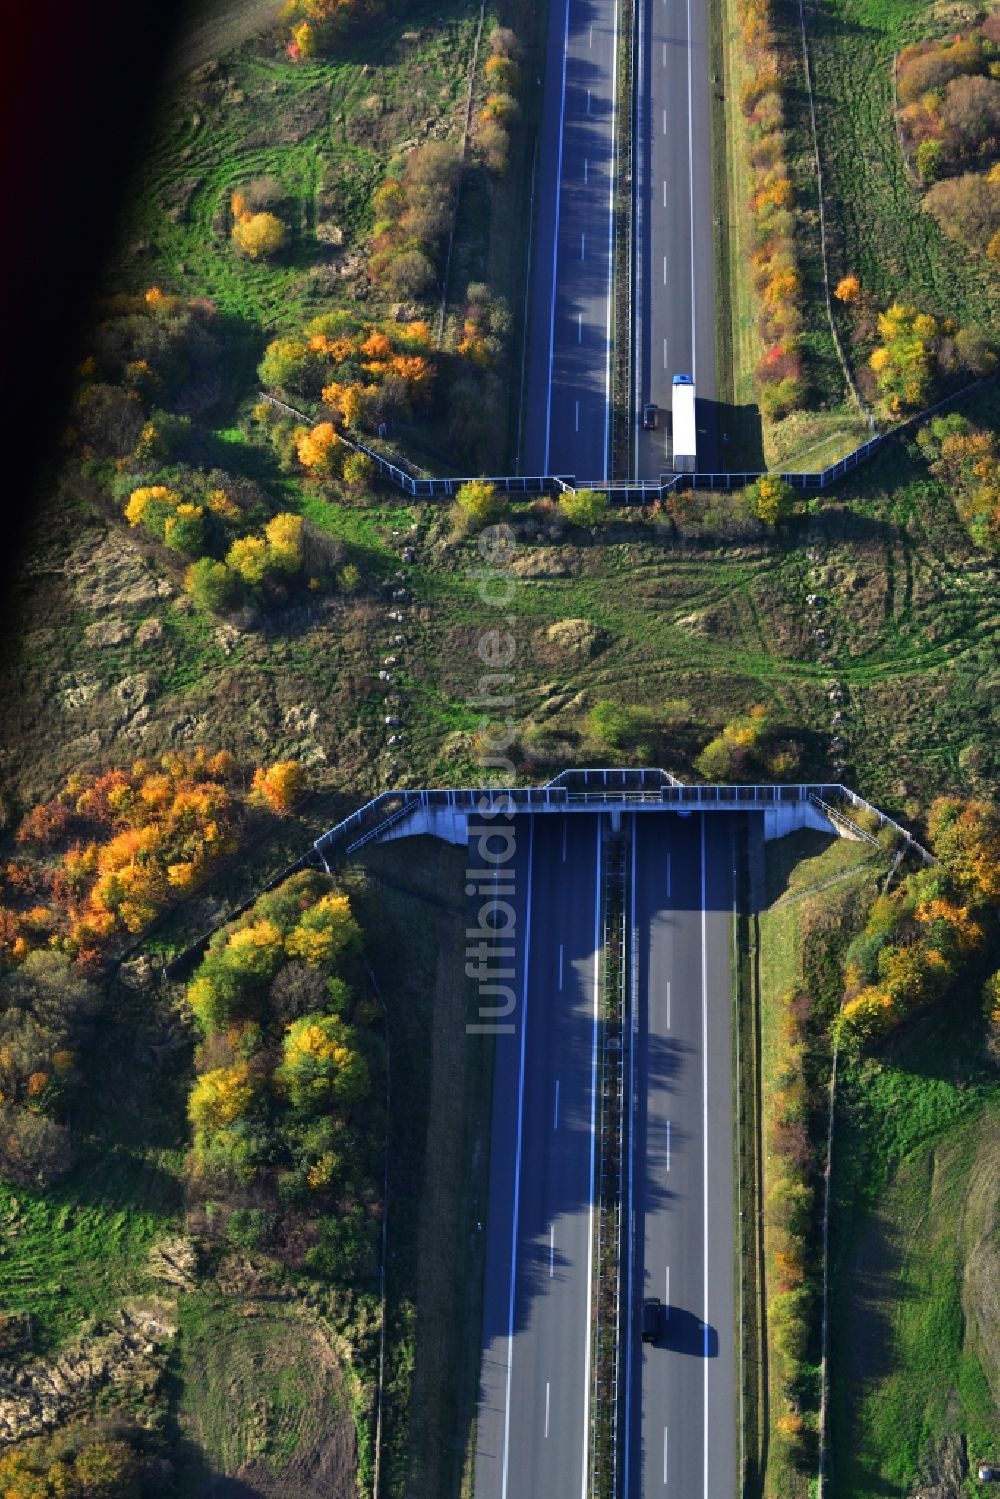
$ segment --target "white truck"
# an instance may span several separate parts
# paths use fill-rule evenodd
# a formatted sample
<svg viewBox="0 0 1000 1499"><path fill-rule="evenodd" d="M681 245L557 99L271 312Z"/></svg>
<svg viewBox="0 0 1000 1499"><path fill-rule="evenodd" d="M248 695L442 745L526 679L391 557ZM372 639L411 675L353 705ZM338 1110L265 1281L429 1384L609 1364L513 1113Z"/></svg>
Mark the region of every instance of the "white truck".
<svg viewBox="0 0 1000 1499"><path fill-rule="evenodd" d="M695 387L692 375L676 373L673 377L672 435L673 469L675 473L693 473L697 470L695 407Z"/></svg>

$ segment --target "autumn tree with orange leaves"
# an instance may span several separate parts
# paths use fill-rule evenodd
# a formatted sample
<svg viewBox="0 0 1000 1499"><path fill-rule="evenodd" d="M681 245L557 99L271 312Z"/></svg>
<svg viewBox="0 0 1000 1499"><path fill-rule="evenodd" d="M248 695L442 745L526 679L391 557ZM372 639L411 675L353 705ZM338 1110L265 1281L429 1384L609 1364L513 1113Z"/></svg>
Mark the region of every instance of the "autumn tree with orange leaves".
<svg viewBox="0 0 1000 1499"><path fill-rule="evenodd" d="M877 898L870 910L864 930L852 944L847 956L845 1000L835 1028L843 1044L856 1049L880 1038L916 1008L944 997L968 958L982 949L988 929L995 923L1000 899L1000 808L989 802L940 798L933 804L928 820L929 834L942 863L909 876L896 889Z"/></svg>

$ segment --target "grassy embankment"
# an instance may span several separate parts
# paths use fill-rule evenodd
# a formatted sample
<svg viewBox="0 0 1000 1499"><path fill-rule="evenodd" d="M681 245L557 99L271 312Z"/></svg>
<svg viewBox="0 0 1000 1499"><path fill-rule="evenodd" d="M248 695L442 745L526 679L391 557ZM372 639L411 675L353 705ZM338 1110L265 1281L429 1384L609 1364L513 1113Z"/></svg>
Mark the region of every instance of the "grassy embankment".
<svg viewBox="0 0 1000 1499"><path fill-rule="evenodd" d="M920 191L908 181L892 116L892 61L899 47L940 32L947 23L939 7L914 6L907 0L825 0L807 11L830 234L831 278L854 272L881 308L898 299L960 323L995 329L1000 311L1000 277L985 259L968 254L942 234L934 220L920 208Z"/></svg>
<svg viewBox="0 0 1000 1499"><path fill-rule="evenodd" d="M742 88L754 77L741 39L738 0L716 0L712 66L722 83L713 100L713 171L718 235L716 277L719 323L717 339L721 399L735 407L728 422L742 448L736 451L739 461L753 463L761 434L766 466L818 471L857 447L869 437L867 425L849 397L825 316L814 165L805 96L797 11L789 4L775 8L786 84L784 104L786 128L790 130L800 115L790 166L797 206L795 244L804 286L801 303L807 321L803 339L809 407L777 422L760 415L757 405L755 371L763 346L757 330L757 309L750 276L751 258L756 247L749 204L753 189L748 156L748 125L741 107Z"/></svg>
<svg viewBox="0 0 1000 1499"><path fill-rule="evenodd" d="M901 1496L950 1478L959 1493L979 1492L977 1483L961 1480L964 1463L996 1458L1000 1416L1000 1369L996 1347L997 1185L1000 1174L1000 1079L985 1055L978 984L971 979L942 1006L916 1019L874 1059L843 1072L835 1152L831 1319L832 1337L831 1477L834 1493L855 1499L875 1493Z"/></svg>
<svg viewBox="0 0 1000 1499"><path fill-rule="evenodd" d="M899 299L962 325L995 328L1000 310L1000 278L985 259L961 252L921 209L919 190L909 181L899 149L892 111L892 61L898 48L941 29L930 7L914 8L903 0L825 0L805 8L824 187L824 201L831 288L846 274L856 274L879 309ZM806 95L797 3L785 3L777 8L786 72L785 121L797 208L796 244L803 278L804 348L810 385L809 409L778 423L765 423L765 450L770 465L819 469L866 439L867 428L847 395L825 308L813 138ZM727 207L728 231L724 239L723 296L728 291L729 314L720 328L721 365L732 365L732 398L739 406L753 400L752 370L759 352L748 275L752 242L740 91L747 75L739 37L735 0L719 0L725 77L724 148L716 151L717 194ZM852 347L850 321L833 302L842 344L854 378L866 384L865 351Z"/></svg>
<svg viewBox="0 0 1000 1499"><path fill-rule="evenodd" d="M812 1160L796 1172L817 1186L824 1143L830 1054L823 1023L836 1008L838 980L837 954L863 916L863 907L873 894L886 862L866 845L805 830L765 846L765 904L756 921L756 968L759 984L759 1079L762 1179L759 1189L763 1219L763 1299L765 1336L759 1385L759 1468L750 1492L771 1499L806 1499L817 1412L818 1300L813 1300L812 1332L800 1368L792 1368L782 1349L769 1314L783 1283L778 1251L789 1243L778 1227L775 1191L791 1170L778 1153L777 1078L785 1072L789 1054L788 1034L783 1022L790 997L806 988L813 1018L805 1025L806 1122ZM818 1288L820 1265L815 1202L806 1236L806 1286ZM789 1420L790 1403L785 1393L791 1379L798 1387L804 1432L797 1440Z"/></svg>
<svg viewBox="0 0 1000 1499"><path fill-rule="evenodd" d="M383 1419L383 1474L386 1494L463 1495L471 1491L471 1463L479 1363L484 1236L476 1230L487 1204L492 1050L487 1038L466 1035L471 989L464 972L466 905L464 894L465 852L427 838L374 848L365 855L363 883L357 887L361 918L383 926L385 941L371 947L370 958L380 987L389 1002L393 1101L390 1150L387 1401Z"/></svg>
<svg viewBox="0 0 1000 1499"><path fill-rule="evenodd" d="M835 1140L831 1251L831 1382L829 1472L833 1492L857 1499L877 1492L903 1496L995 1453L1000 1375L991 1330L996 1314L996 1185L1000 1159L1000 1080L985 1055L977 975L973 973L946 1005L915 1018L873 1058L842 1064ZM767 1082L780 1064L782 999L804 982L821 1017L836 1001L839 959L882 866L849 843L823 844L811 833L774 843L767 851L768 909L759 917L765 1197L771 1134ZM765 1372L769 1407L766 1479L759 1492L775 1499L806 1499L815 1459L795 1460L773 1414L781 1408L783 1361L771 1346ZM808 1061L814 1141L823 1141L829 1053L816 1032ZM774 1259L766 1252L767 1301L773 1296ZM818 1359L818 1338L809 1346L807 1363Z"/></svg>

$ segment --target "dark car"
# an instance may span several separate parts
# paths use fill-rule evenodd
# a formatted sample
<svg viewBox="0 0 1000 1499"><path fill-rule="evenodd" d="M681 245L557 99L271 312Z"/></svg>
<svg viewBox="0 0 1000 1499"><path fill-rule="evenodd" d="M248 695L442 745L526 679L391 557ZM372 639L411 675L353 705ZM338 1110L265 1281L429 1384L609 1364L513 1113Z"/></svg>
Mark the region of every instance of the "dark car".
<svg viewBox="0 0 1000 1499"><path fill-rule="evenodd" d="M659 1335L661 1322L662 1305L659 1298L645 1298L642 1308L641 1337L643 1343L654 1343Z"/></svg>
<svg viewBox="0 0 1000 1499"><path fill-rule="evenodd" d="M655 430L658 425L658 406L654 403L649 403L643 406L642 415L642 426L643 430Z"/></svg>

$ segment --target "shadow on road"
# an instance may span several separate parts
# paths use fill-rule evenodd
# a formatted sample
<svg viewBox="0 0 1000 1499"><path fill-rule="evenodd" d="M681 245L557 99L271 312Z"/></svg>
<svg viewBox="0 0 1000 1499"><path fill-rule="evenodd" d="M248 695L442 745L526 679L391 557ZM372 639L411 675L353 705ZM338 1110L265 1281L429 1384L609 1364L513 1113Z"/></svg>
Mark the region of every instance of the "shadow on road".
<svg viewBox="0 0 1000 1499"><path fill-rule="evenodd" d="M765 469L761 416L756 404L740 405L699 399L696 404L699 439L699 468L704 471L707 463L718 472L757 472Z"/></svg>
<svg viewBox="0 0 1000 1499"><path fill-rule="evenodd" d="M716 1329L685 1309L670 1305L665 1311L661 1326L661 1331L653 1346L677 1353L694 1357L715 1358L719 1352L719 1338Z"/></svg>

